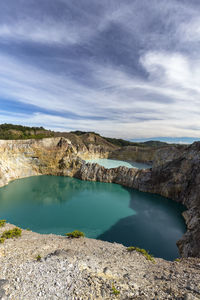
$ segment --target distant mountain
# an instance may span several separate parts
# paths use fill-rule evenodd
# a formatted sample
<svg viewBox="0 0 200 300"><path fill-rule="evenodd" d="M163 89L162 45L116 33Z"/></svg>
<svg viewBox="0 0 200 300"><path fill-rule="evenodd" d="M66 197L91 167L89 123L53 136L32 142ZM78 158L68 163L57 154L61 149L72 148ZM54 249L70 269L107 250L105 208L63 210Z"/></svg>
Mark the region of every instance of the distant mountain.
<svg viewBox="0 0 200 300"><path fill-rule="evenodd" d="M171 144L191 144L195 141L200 141L200 138L192 137L155 137L151 138L146 138L130 139L131 142L137 142L141 143L142 142L146 142L150 140L153 141L157 141L166 143Z"/></svg>
<svg viewBox="0 0 200 300"><path fill-rule="evenodd" d="M169 143L158 141L150 140L142 143L145 145L151 147L161 147L169 145L167 144Z"/></svg>

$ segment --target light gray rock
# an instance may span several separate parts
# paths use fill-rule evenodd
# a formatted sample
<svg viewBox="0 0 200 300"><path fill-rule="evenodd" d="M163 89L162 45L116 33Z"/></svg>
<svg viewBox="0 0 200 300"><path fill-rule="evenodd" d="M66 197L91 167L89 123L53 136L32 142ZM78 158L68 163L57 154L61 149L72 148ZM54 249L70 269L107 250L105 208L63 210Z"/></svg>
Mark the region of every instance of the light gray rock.
<svg viewBox="0 0 200 300"><path fill-rule="evenodd" d="M0 264L1 268L0 281L0 289L3 289L2 295L6 299L34 300L47 299L96 299L149 299L154 300L156 295L159 300L174 299L183 299L188 292L193 296L198 298L199 294L197 289L200 287L200 268L198 268L200 261L198 258L182 259L178 262L171 262L160 259L155 259L156 264L147 260L142 254L134 251L130 254L123 245L84 238L74 239L53 235L42 235L29 231L23 230L21 238L6 240L0 247ZM0 232L13 228L13 225L7 224L4 228L0 228ZM116 297L113 292L113 287L120 292ZM42 256L41 262L36 260L38 253Z"/></svg>

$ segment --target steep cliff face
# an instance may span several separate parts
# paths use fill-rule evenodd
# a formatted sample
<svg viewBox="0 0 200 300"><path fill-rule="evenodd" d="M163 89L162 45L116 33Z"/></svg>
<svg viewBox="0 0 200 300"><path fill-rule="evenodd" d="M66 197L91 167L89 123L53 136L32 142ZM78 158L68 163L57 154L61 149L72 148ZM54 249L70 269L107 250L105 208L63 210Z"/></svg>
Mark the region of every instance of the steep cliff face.
<svg viewBox="0 0 200 300"><path fill-rule="evenodd" d="M187 147L188 146L180 145L168 145L160 147L158 146L154 146L150 147L138 145L139 146L129 146L121 147L117 149L113 150L109 153L108 158L121 160L132 161L147 163L152 164L153 162L154 167L162 165L175 159L182 155L182 153Z"/></svg>
<svg viewBox="0 0 200 300"><path fill-rule="evenodd" d="M153 168L145 170L131 169L125 167L121 167L113 169L107 169L96 164L86 164L81 158L104 157L108 157L113 148L108 145L99 145L94 136L89 135L85 141L77 141L59 137L40 140L10 141L0 141L0 187L12 180L29 176L46 174L52 175L73 176L85 180L111 182L138 189L145 192L156 193L180 202L186 205L188 210L184 214L188 230L178 244L181 255L185 257L190 256L200 256L199 250L200 248L200 152L200 143L195 143L189 147L179 148L165 148L154 153L155 159Z"/></svg>
<svg viewBox="0 0 200 300"><path fill-rule="evenodd" d="M167 147L163 147L159 149L156 149L153 156L153 167L155 167L163 165L181 157L184 151L188 149L188 146L184 145L170 145Z"/></svg>
<svg viewBox="0 0 200 300"><path fill-rule="evenodd" d="M47 139L39 140L13 141L0 141L0 187L12 180L25 177L36 175L46 174L50 173L54 174L57 167L59 161L70 144L70 141L66 141L67 145L60 147L59 144L60 138L53 139L48 137Z"/></svg>
<svg viewBox="0 0 200 300"><path fill-rule="evenodd" d="M110 153L108 157L112 159L116 159L120 160L131 161L142 162L151 164L154 160L154 157L157 150L157 148L146 147L132 146L127 146L115 150Z"/></svg>
<svg viewBox="0 0 200 300"><path fill-rule="evenodd" d="M72 139L72 141L68 139L59 137L53 138L47 138L39 140L31 139L33 140L0 140L0 187L6 184L11 180L23 177L46 174L52 174L56 175L61 174L69 176L73 176L74 170L76 170L76 164L79 164L80 158L103 158L108 156L109 152L116 148L114 146L99 144L95 144L94 136L89 136L85 138L85 143L77 137L77 140Z"/></svg>

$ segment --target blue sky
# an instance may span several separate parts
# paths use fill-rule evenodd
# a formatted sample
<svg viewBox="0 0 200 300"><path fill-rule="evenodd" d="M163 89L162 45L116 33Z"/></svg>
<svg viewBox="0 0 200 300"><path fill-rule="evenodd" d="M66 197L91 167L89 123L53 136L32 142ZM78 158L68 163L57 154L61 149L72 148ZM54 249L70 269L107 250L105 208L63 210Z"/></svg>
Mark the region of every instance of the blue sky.
<svg viewBox="0 0 200 300"><path fill-rule="evenodd" d="M160 0L100 0L0 0L0 123L11 123L45 127L51 129L66 131L76 130L95 131L107 136L120 137L129 139L134 138L169 136L174 137L199 137L200 121L200 12L200 0L170 0L166 1Z"/></svg>

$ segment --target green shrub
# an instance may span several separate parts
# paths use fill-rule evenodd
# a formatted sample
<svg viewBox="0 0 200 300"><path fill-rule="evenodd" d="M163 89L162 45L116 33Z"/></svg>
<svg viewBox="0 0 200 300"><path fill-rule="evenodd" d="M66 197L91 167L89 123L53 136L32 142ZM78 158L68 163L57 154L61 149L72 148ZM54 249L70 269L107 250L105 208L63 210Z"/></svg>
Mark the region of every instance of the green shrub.
<svg viewBox="0 0 200 300"><path fill-rule="evenodd" d="M0 244L3 243L4 243L5 239L6 238L0 238Z"/></svg>
<svg viewBox="0 0 200 300"><path fill-rule="evenodd" d="M155 263L155 261L152 255L148 253L149 252L144 249L138 248L139 247L130 246L132 247L128 247L127 250L128 252L137 251L139 253L143 254L146 258L148 260L153 261L151 262Z"/></svg>
<svg viewBox="0 0 200 300"><path fill-rule="evenodd" d="M127 251L130 252L137 250L136 249L136 247L132 246L128 247L127 246Z"/></svg>
<svg viewBox="0 0 200 300"><path fill-rule="evenodd" d="M180 262L180 258L176 258L175 260L176 262Z"/></svg>
<svg viewBox="0 0 200 300"><path fill-rule="evenodd" d="M114 283L112 286L112 291L114 295L119 295L120 293L120 291L115 288Z"/></svg>
<svg viewBox="0 0 200 300"><path fill-rule="evenodd" d="M64 234L67 236L71 238L76 238L83 237L86 235L82 232L77 230L74 231L69 233Z"/></svg>
<svg viewBox="0 0 200 300"><path fill-rule="evenodd" d="M0 220L0 227L3 227L5 225L6 221L7 220Z"/></svg>
<svg viewBox="0 0 200 300"><path fill-rule="evenodd" d="M41 261L42 258L40 254L38 254L36 258L37 261Z"/></svg>
<svg viewBox="0 0 200 300"><path fill-rule="evenodd" d="M12 238L18 237L21 236L22 230L19 228L15 227L14 229L8 230L3 232L1 236L1 238L7 239Z"/></svg>

